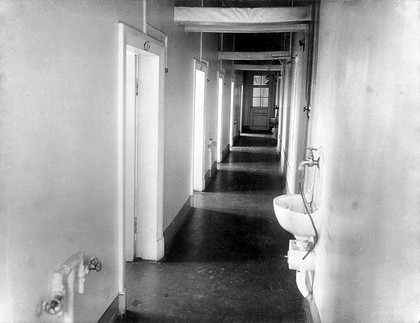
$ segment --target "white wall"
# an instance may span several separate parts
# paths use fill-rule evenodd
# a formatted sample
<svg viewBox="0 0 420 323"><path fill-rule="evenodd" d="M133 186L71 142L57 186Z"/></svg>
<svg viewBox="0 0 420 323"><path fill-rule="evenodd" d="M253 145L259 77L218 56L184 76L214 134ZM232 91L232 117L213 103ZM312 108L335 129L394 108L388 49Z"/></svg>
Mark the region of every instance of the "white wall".
<svg viewBox="0 0 420 323"><path fill-rule="evenodd" d="M376 1L352 2L336 1L323 1L321 6L317 84L314 105L311 144L323 146L324 158L321 162L324 173L324 187L321 208L323 223L319 245L316 250L317 259L315 282L315 299L320 309L322 322L418 322L420 318L420 219L419 215L420 197L420 127L420 61L420 3L416 1Z"/></svg>
<svg viewBox="0 0 420 323"><path fill-rule="evenodd" d="M168 72L165 79L165 123L164 188L164 213L163 225L165 230L191 194L191 174L192 166L191 162L192 140L193 78L194 42L194 35L184 33L183 27L174 25L173 20L173 9L171 5L156 1L148 1L148 22L168 35Z"/></svg>
<svg viewBox="0 0 420 323"><path fill-rule="evenodd" d="M231 83L232 79L231 62L224 62L225 74L223 80L223 94L222 107L223 105L222 114L222 120L223 124L222 129L222 134L221 151L223 152L226 147L230 144L230 127L231 107L230 109L231 101Z"/></svg>
<svg viewBox="0 0 420 323"><path fill-rule="evenodd" d="M283 132L281 147L282 158L281 171L286 177L286 189L288 193L299 193L299 181L300 175L297 169L299 164L306 156L304 149L306 145L307 129L308 120L303 109L306 105L306 83L307 61L307 39L305 51L299 44L299 40L305 40L305 33L293 33L292 38L292 55L296 57L285 69L285 74L284 76L285 84L283 95L283 117L282 134Z"/></svg>
<svg viewBox="0 0 420 323"><path fill-rule="evenodd" d="M128 1L71 1L3 1L1 5L1 69L2 125L1 129L2 181L1 242L5 254L1 260L1 321L31 322L45 320L45 316L38 317L38 306L51 293L52 273L58 265L78 250L100 258L103 263L103 272L87 276L86 292L75 321L97 320L117 295L117 75L117 54L118 20L140 27L141 7Z"/></svg>
<svg viewBox="0 0 420 323"><path fill-rule="evenodd" d="M0 235L1 250L0 259L0 321L29 322L49 320L45 315L40 316L38 306L50 295L53 270L62 262L78 250L99 257L103 263L102 272L89 275L86 285L86 294L78 298L76 321L97 321L117 295L118 267L117 166L118 22L122 22L138 30L142 30L142 2L125 0L63 1L45 1L7 0L0 4L1 26L0 30L1 120L2 124L0 128L2 169ZM173 23L173 2L148 1L147 22L169 35L168 64L169 72L166 76L164 206L164 230L191 194L192 75L194 58L199 58L197 36L188 34ZM216 60L218 39L216 35L205 35L204 57L210 61L208 98L217 98L215 74L220 65ZM217 101L207 100L208 136L216 139Z"/></svg>
<svg viewBox="0 0 420 323"><path fill-rule="evenodd" d="M194 70L193 59L200 59L200 34L186 34L183 26L173 25L173 7L156 1L150 1L148 7L148 22L167 34L169 43L168 55L168 64L169 72L166 76L165 121L165 158L164 211L164 229L168 227L190 195L192 190L192 180L191 176L192 166L192 150L193 100L193 76ZM205 116L205 129L206 133L205 144L209 138L217 140L217 84L215 76L220 64L217 60L218 37L214 34L203 34L203 49L202 58L209 61L209 71L208 75L210 80L206 85ZM208 152L205 148L205 160L208 160Z"/></svg>

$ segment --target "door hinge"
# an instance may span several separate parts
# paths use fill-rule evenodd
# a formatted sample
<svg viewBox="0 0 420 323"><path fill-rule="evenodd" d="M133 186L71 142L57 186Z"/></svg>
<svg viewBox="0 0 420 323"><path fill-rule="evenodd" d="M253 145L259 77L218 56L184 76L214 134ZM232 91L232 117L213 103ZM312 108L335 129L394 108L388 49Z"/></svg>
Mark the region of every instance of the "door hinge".
<svg viewBox="0 0 420 323"><path fill-rule="evenodd" d="M136 79L135 86L135 93L137 97L139 94L139 81L140 80Z"/></svg>
<svg viewBox="0 0 420 323"><path fill-rule="evenodd" d="M137 224L138 220L137 222L137 217L134 217L134 233L137 233Z"/></svg>

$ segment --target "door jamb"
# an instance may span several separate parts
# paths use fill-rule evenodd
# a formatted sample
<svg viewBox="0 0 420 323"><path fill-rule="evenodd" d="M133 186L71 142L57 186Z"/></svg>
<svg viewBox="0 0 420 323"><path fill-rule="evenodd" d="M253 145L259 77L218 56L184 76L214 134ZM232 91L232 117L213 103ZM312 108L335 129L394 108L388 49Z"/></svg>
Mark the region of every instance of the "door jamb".
<svg viewBox="0 0 420 323"><path fill-rule="evenodd" d="M194 190L203 191L205 188L205 174L206 170L205 139L206 135L205 130L205 123L203 119L203 141L202 159L201 161L203 169L201 188L196 185L195 163L196 163L195 156L195 143L196 111L195 100L196 102L196 71L197 69L205 73L204 96L203 118L205 117L206 107L206 93L208 73L209 62L203 59L199 60L194 58L193 62L194 66L193 73L193 84L194 88L193 93L193 117L192 115L193 123L192 136L193 140L192 147L192 193ZM210 167L211 170L211 164Z"/></svg>
<svg viewBox="0 0 420 323"><path fill-rule="evenodd" d="M124 127L125 107L126 101L125 97L126 87L126 54L127 48L134 49L143 49L159 56L159 96L156 114L157 129L157 133L151 135L157 135L157 153L155 157L157 170L156 204L154 205L156 212L150 216L154 217L153 221L156 241L153 241L154 245L154 253L153 258L159 259L163 257L164 253L163 222L163 152L164 154L163 145L164 139L163 135L164 123L164 95L165 91L164 86L166 62L166 38L164 43L130 27L119 22L118 59L118 153L118 204L117 208L118 224L118 279L119 311L121 315L126 312L126 288L125 265L125 245L124 238L125 230L124 207Z"/></svg>

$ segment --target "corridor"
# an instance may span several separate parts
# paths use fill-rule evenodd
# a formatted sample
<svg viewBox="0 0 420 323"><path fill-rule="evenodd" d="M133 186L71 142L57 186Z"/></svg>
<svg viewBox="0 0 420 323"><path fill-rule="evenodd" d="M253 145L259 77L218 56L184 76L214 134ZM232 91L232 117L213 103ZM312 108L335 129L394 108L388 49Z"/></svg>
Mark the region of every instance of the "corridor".
<svg viewBox="0 0 420 323"><path fill-rule="evenodd" d="M278 158L272 138L241 136L224 162L219 165L219 171L208 187L205 192L194 192L194 212L179 232L169 253L163 261L157 262L140 261L127 264L127 300L128 312L127 317L123 322L309 322L309 311L295 285L295 272L288 269L286 256L290 236L278 225L273 211L272 202L273 198L281 194L284 184L278 170Z"/></svg>

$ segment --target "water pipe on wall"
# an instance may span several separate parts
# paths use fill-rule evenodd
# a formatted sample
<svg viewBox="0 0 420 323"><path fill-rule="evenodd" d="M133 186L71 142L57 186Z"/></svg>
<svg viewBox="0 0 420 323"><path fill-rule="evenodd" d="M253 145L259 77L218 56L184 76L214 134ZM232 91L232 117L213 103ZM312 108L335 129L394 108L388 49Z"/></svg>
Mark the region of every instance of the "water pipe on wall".
<svg viewBox="0 0 420 323"><path fill-rule="evenodd" d="M314 299L313 294L314 270L302 271L296 270L296 283L298 288L300 292L309 303L312 317L312 321L315 323L321 322L320 319L319 312ZM312 208L313 196L312 196L312 200L309 204L305 197L303 184L305 181L305 176L303 176L301 184L299 182L300 189L300 193L304 207L309 218L315 234L313 242L302 259L303 262L309 255L311 255L319 239L318 232L315 225L311 212L308 208ZM305 167L312 167L317 166L319 169L319 158L315 159L312 152L318 150L311 147L306 148L310 152L307 160L301 162L298 169L302 171L305 175ZM312 189L312 195L314 194L314 186ZM308 259L312 262L315 261L312 259ZM312 184L314 185L314 181ZM310 287L309 289L308 284Z"/></svg>
<svg viewBox="0 0 420 323"><path fill-rule="evenodd" d="M210 138L208 142L207 149L208 147L208 168L210 171L210 179L213 175L212 173L212 169L214 158L214 152L216 145L217 147L217 142Z"/></svg>
<svg viewBox="0 0 420 323"><path fill-rule="evenodd" d="M147 16L147 0L143 0L142 4L143 10L143 27L142 25L143 29L142 32L145 34L147 34L147 18L146 20Z"/></svg>
<svg viewBox="0 0 420 323"><path fill-rule="evenodd" d="M308 277L310 281L312 281L314 273L313 271L296 271L296 283L299 290L306 300L307 298L311 296L312 292L312 287L310 290L307 283L307 279Z"/></svg>
<svg viewBox="0 0 420 323"><path fill-rule="evenodd" d="M46 313L52 315L64 315L64 322L69 323L73 323L74 297L74 283L77 278L77 291L80 295L84 293L84 287L85 277L90 271L94 270L98 272L102 270L102 265L99 259L96 257L91 258L89 263L85 265L84 260L84 256L82 252L78 252L66 260L54 273L52 287L52 292L50 298L43 303L43 308Z"/></svg>
<svg viewBox="0 0 420 323"><path fill-rule="evenodd" d="M314 275L314 271L296 271L296 283L298 288L300 292L309 303L313 323L321 323L319 312L313 295L313 288L312 290ZM312 286L309 289L308 285Z"/></svg>

